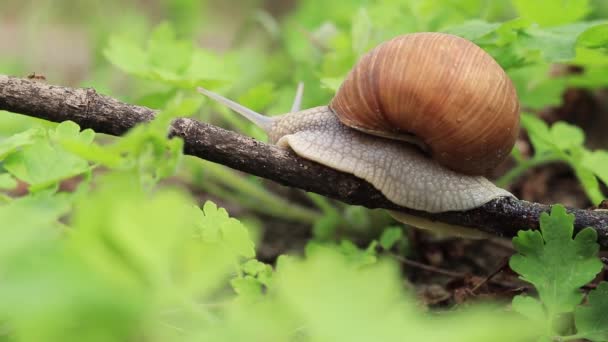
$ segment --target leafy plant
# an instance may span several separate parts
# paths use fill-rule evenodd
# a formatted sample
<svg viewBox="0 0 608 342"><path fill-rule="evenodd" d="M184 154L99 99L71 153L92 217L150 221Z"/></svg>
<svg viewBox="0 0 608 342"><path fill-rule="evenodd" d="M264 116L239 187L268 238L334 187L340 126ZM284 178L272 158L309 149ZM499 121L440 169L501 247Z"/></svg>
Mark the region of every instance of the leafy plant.
<svg viewBox="0 0 608 342"><path fill-rule="evenodd" d="M376 44L398 34L423 31L444 31L468 38L493 55L515 82L525 112L561 104L563 91L568 87L599 88L608 85L608 7L601 0L536 1L430 0L408 1L331 1L301 0L282 16L274 16L261 1L228 1L229 16L205 0L151 1L149 8L114 0L105 1L103 6L67 0L41 1L22 15L14 13L20 1L8 0L9 26L21 19L29 32L56 31L57 19L70 21L72 30L87 37L87 72L67 63L70 72L60 76L45 52L44 39L27 39L43 46L13 59L8 48L0 57L2 74L28 75L36 65L49 65L46 78L95 87L97 91L160 110L154 121L137 127L117 140L66 122L57 125L0 112L0 340L15 341L364 341L373 340L525 341L538 339L607 341L608 284L601 282L585 296L579 288L589 283L600 269L595 232L586 228L573 237L572 218L560 205L542 217L541 231L522 231L514 241L518 254L511 259L511 267L536 288L537 296L515 296L511 312L499 303L434 310L422 308L389 253L407 254L409 246L402 227L395 227L386 214L333 202L318 195L269 190L268 184L209 162L184 158L182 140L166 138L168 124L174 117L188 115L265 140L263 133L220 106L205 102L193 89L200 85L217 89L253 109L274 114L289 111L297 82L305 83L304 107L326 104L356 60ZM527 159L514 149L515 168L498 182L505 186L533 166L562 161L570 165L594 204L603 198L599 182L608 183L608 152L585 149L582 129L562 122L549 126L530 113L521 118L536 153ZM281 255L274 266L256 258L258 232L250 222L266 223L269 216L283 220L287 230L298 224L312 226L312 236L301 255ZM260 218L236 220L214 202L194 198L181 187L184 183L194 194L200 190L224 205L267 215ZM555 63L581 67L581 74L552 75ZM222 53L194 43L210 36L224 43ZM235 7L251 9L239 23ZM87 16L71 17L73 11Z"/></svg>
<svg viewBox="0 0 608 342"><path fill-rule="evenodd" d="M597 205L605 197L601 190L599 180L608 185L608 152L604 150L589 151L583 144L585 139L584 132L578 127L560 121L550 127L544 122L533 115L525 113L522 116L522 125L528 133L535 153L531 158L525 159L515 149L512 155L517 165L496 182L500 185L505 186L531 168L543 164L560 161L567 163L574 171L590 200Z"/></svg>
<svg viewBox="0 0 608 342"><path fill-rule="evenodd" d="M547 341L559 336L561 340L570 340L584 338L594 341L605 341L608 337L608 329L606 325L605 314L608 310L608 304L605 296L608 284L604 282L600 283L597 288L589 293L587 305L580 306L584 294L580 292L580 287L590 282L604 266L597 256L599 247L596 241L597 235L594 229L586 228L577 233L573 239L573 229L574 215L568 214L563 206L554 205L550 214L542 213L540 221L541 231L520 231L512 241L518 253L511 258L510 267L520 275L522 279L533 284L538 293L539 298L519 295L513 298L513 309L536 322L541 323L545 327L541 334ZM569 334L574 328L576 333ZM572 314L575 319L572 325Z"/></svg>
<svg viewBox="0 0 608 342"><path fill-rule="evenodd" d="M373 336L388 339L448 339L456 341L484 341L490 338L507 341L524 339L533 333L534 327L517 316L494 307L473 307L437 316L421 312L405 289L394 264L378 256L375 241L363 252L348 240L336 247L331 244L310 244L305 259L284 256L279 258L276 269L255 259L254 243L247 228L211 202L206 202L199 210L191 198L182 191L139 181L151 170L134 167L116 169L96 178L96 187L81 187L80 192L68 193L47 191L35 193L0 206L3 239L0 243L0 315L4 322L3 338L24 341L56 340L73 341L85 339L91 341L122 340L144 338L151 341L190 340L234 341L246 338L256 340L366 340ZM53 131L70 141L74 139L89 145L88 131L80 133L74 123L65 123ZM398 230L390 228L381 237L384 248L390 248L401 239ZM135 128L130 139L146 142L150 136ZM129 150L139 151L141 144L128 143ZM153 168L165 168L153 163Z"/></svg>

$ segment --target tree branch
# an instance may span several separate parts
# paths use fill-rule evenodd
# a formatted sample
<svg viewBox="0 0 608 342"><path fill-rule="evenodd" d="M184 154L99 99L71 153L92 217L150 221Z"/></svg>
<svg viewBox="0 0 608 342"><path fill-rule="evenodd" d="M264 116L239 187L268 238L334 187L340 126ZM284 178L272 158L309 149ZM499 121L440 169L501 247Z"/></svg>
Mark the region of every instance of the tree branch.
<svg viewBox="0 0 608 342"><path fill-rule="evenodd" d="M508 198L496 199L478 208L463 212L450 212L433 214L400 207L387 200L381 193L368 183L354 176L337 171L297 156L290 151L266 144L227 130L186 118L174 120L169 135L183 138L185 143L185 153L228 166L241 171L272 180L278 183L316 193L354 205L395 210L436 221L474 228L494 235L512 237L521 229L538 229L540 213L550 211L550 206ZM150 121L155 117L155 111L149 108L127 104L97 93L92 89L80 89L50 85L30 80L0 75L0 109L57 122L72 120L83 128L91 128L97 132L120 136L139 123ZM568 209L575 217L575 231L591 225L597 232L600 245L608 248L608 212L595 210Z"/></svg>

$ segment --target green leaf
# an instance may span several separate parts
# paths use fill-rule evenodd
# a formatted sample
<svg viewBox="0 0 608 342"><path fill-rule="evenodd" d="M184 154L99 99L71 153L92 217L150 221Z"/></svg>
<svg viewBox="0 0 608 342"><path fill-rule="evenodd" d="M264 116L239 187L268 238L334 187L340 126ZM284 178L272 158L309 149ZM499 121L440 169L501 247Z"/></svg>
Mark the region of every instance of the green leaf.
<svg viewBox="0 0 608 342"><path fill-rule="evenodd" d="M207 201L204 205L201 214L197 224L203 237L207 241L216 241L225 245L235 256L239 256L247 258L251 258L255 256L254 244L249 237L249 234L244 225L237 220L229 217L225 209L219 208L211 201Z"/></svg>
<svg viewBox="0 0 608 342"><path fill-rule="evenodd" d="M244 106L253 110L260 112L267 108L275 99L275 84L271 82L263 82L250 89L238 98L238 102Z"/></svg>
<svg viewBox="0 0 608 342"><path fill-rule="evenodd" d="M128 166L128 159L121 153L114 151L106 146L99 145L94 143L90 144L83 143L79 141L70 139L60 140L59 143L63 148L71 153L89 161L113 169L119 169Z"/></svg>
<svg viewBox="0 0 608 342"><path fill-rule="evenodd" d="M546 320L546 314L544 310L543 304L538 300L532 297L520 295L513 297L512 303L512 307L515 311L536 322L542 322Z"/></svg>
<svg viewBox="0 0 608 342"><path fill-rule="evenodd" d="M332 92L336 92L338 90L344 79L344 77L335 77L333 78L327 77L321 79L321 85L325 88L331 90Z"/></svg>
<svg viewBox="0 0 608 342"><path fill-rule="evenodd" d="M73 141L85 145L89 144L93 141L95 133L89 129L80 132L80 127L72 121L61 122L55 129L48 130L48 140L41 139L24 147L19 151L12 154L5 160L5 168L15 177L29 184L30 186L30 191L35 191L55 184L66 179L89 171L90 167L87 161L61 147L60 141Z"/></svg>
<svg viewBox="0 0 608 342"><path fill-rule="evenodd" d="M602 150L597 151L589 152L583 156L582 165L587 169L593 172L604 184L608 185L608 151Z"/></svg>
<svg viewBox="0 0 608 342"><path fill-rule="evenodd" d="M470 311L452 311L441 315L425 314L416 309L416 303L410 294L405 293L397 265L384 261L363 267L355 265L345 256L332 249L319 249L305 260L282 260L276 274L274 289L281 304L286 306L297 318L307 339L314 341L465 341L520 341L533 336L533 324L488 307Z"/></svg>
<svg viewBox="0 0 608 342"><path fill-rule="evenodd" d="M379 241L380 246L385 250L389 250L399 241L403 238L403 230L399 227L389 227L384 229L380 238Z"/></svg>
<svg viewBox="0 0 608 342"><path fill-rule="evenodd" d="M338 214L333 213L323 215L320 219L316 220L313 225L313 236L320 241L332 239L335 235L338 225L340 222L340 218Z"/></svg>
<svg viewBox="0 0 608 342"><path fill-rule="evenodd" d="M475 19L466 22L458 26L452 27L445 31L447 33L453 34L469 40L474 41L483 37L495 31L502 25L499 23L489 23L485 21L477 19Z"/></svg>
<svg viewBox="0 0 608 342"><path fill-rule="evenodd" d="M59 146L53 146L47 141L40 141L32 145L25 147L20 151L10 155L5 159L4 168L16 178L28 183L31 191L35 191L56 184L61 181L86 172L90 169L89 165L87 161L68 152Z"/></svg>
<svg viewBox="0 0 608 342"><path fill-rule="evenodd" d="M258 275L258 274L266 271L270 266L259 261L255 259L251 259L251 260L246 261L241 267L243 271L244 272L249 275L254 276Z"/></svg>
<svg viewBox="0 0 608 342"><path fill-rule="evenodd" d="M16 180L10 174L6 173L0 173L0 189L9 190L14 189L17 185L18 184Z"/></svg>
<svg viewBox="0 0 608 342"><path fill-rule="evenodd" d="M222 55L209 51L198 49L193 52L191 64L185 72L183 78L189 80L192 85L201 85L209 87L213 87L232 82L238 79L242 74L242 70L235 59L234 55ZM194 86L189 87L194 89ZM185 82L183 85L186 86Z"/></svg>
<svg viewBox="0 0 608 342"><path fill-rule="evenodd" d="M360 206L348 206L344 211L344 218L349 224L351 229L364 231L369 227L371 223L368 209L364 207Z"/></svg>
<svg viewBox="0 0 608 342"><path fill-rule="evenodd" d="M585 139L585 135L583 130L576 126L568 124L564 122L557 122L551 126L550 132L552 140L557 147L562 150L573 149L573 148L582 147Z"/></svg>
<svg viewBox="0 0 608 342"><path fill-rule="evenodd" d="M75 123L71 121L65 121L56 126L55 131L50 131L49 134L52 139L61 140L75 140L80 142L84 144L88 144L92 143L95 137L95 132L90 129L86 129L80 132L80 127Z"/></svg>
<svg viewBox="0 0 608 342"><path fill-rule="evenodd" d="M327 243L322 243L314 241L310 241L305 248L305 253L308 257L312 257L320 253L325 253L327 250L336 251L342 255L354 265L359 266L365 266L374 264L378 261L377 254L375 250L377 243L376 241L372 241L367 249L361 249L352 242L348 240L342 240L339 244Z"/></svg>
<svg viewBox="0 0 608 342"><path fill-rule="evenodd" d="M587 195L593 204L599 204L604 198L604 197L600 189L599 183L597 178L592 171L577 163L570 166L572 166L579 181L583 187Z"/></svg>
<svg viewBox="0 0 608 342"><path fill-rule="evenodd" d="M365 8L362 7L358 10L353 19L351 29L352 45L353 51L356 56L359 56L366 52L370 43L370 40L372 32L372 23L370 18Z"/></svg>
<svg viewBox="0 0 608 342"><path fill-rule="evenodd" d="M558 314L572 311L580 302L582 298L579 288L592 280L603 266L597 257L599 247L596 242L597 234L593 229L587 228L580 231L572 240L574 215L567 214L565 208L559 205L554 205L551 211L551 215L543 213L540 219L541 231L520 231L512 241L518 253L511 258L510 265L513 270L520 274L521 278L533 284L537 290L550 319L554 319Z"/></svg>
<svg viewBox="0 0 608 342"><path fill-rule="evenodd" d="M148 43L148 63L152 69L168 71L174 72L178 74L184 71L190 64L194 48L190 41L178 40L172 27L169 23L165 22L156 27L152 33Z"/></svg>
<svg viewBox="0 0 608 342"><path fill-rule="evenodd" d="M367 249L362 249L358 248L355 244L348 240L342 240L339 245L339 249L341 253L349 259L353 264L362 266L369 265L373 264L377 262L377 257L375 249L377 242L373 240L370 244Z"/></svg>
<svg viewBox="0 0 608 342"><path fill-rule="evenodd" d="M262 294L262 286L260 282L251 276L246 276L242 278L235 278L230 281L230 284L235 291L239 296L247 299L248 300L253 300L261 298Z"/></svg>
<svg viewBox="0 0 608 342"><path fill-rule="evenodd" d="M568 85L567 80L560 78L548 78L547 76L550 70L550 65L546 64L535 64L535 65L524 67L509 71L509 75L515 84L521 102L527 107L535 109L541 109L550 106L558 105L562 103L562 95Z"/></svg>
<svg viewBox="0 0 608 342"><path fill-rule="evenodd" d="M147 56L144 50L134 42L126 38L118 36L112 36L109 40L108 46L104 51L105 57L115 66L127 73L130 73L139 76L146 76L148 73Z"/></svg>
<svg viewBox="0 0 608 342"><path fill-rule="evenodd" d="M197 86L202 85L207 87L224 83L229 80L235 79L239 73L238 64L228 56L221 56L215 53L194 47L190 40L178 40L171 25L165 22L156 27L147 43L145 50L131 40L120 36L112 36L104 52L105 57L114 65L125 72L144 79L155 81L174 87L191 90Z"/></svg>
<svg viewBox="0 0 608 342"><path fill-rule="evenodd" d="M167 189L151 192L144 190L140 185L134 173L110 173L98 181L100 185L94 192L77 203L72 220L75 232L70 238L70 247L93 268L126 289L133 289L137 291L150 291L160 296L166 296L178 291L183 298L190 296L197 297L210 291L220 284L234 263L234 256L223 245L203 238L200 233L201 220L206 224L215 224L210 217L204 217L187 196L172 189ZM217 224L221 224L223 219L219 218Z"/></svg>
<svg viewBox="0 0 608 342"><path fill-rule="evenodd" d="M24 132L13 135L5 139L0 140L0 161L4 159L8 155L14 152L20 148L26 146L33 144L36 140L41 138L43 135L42 129L31 129Z"/></svg>
<svg viewBox="0 0 608 342"><path fill-rule="evenodd" d="M603 24L601 25L593 26L585 31L579 36L577 41L577 45L582 47L595 49L598 48L608 48L608 24Z"/></svg>
<svg viewBox="0 0 608 342"><path fill-rule="evenodd" d="M522 113L521 118L521 123L528 133L533 147L535 151L535 154L542 154L548 151L551 151L555 149L553 144L551 132L547 124L542 120L537 117L533 114L527 113Z"/></svg>
<svg viewBox="0 0 608 342"><path fill-rule="evenodd" d="M534 28L530 28L526 30L527 35L522 38L516 43L532 51L540 51L545 61L550 62L566 62L572 60L576 54L576 50L577 40L580 34L591 27L598 24L595 22L581 22L577 23L544 29Z"/></svg>
<svg viewBox="0 0 608 342"><path fill-rule="evenodd" d="M606 314L608 311L608 282L601 282L596 289L589 292L587 305L577 307L575 311L574 316L577 333L576 335L592 341L604 341L608 340L608 315Z"/></svg>
<svg viewBox="0 0 608 342"><path fill-rule="evenodd" d="M59 231L56 230L58 221L61 216L66 215L70 208L70 197L66 194L55 194L41 193L16 199L4 205L0 205L0 232L3 236L0 240L0 268L4 263L9 262L8 257L20 251L31 253L32 247L42 243L60 238Z"/></svg>
<svg viewBox="0 0 608 342"><path fill-rule="evenodd" d="M590 200L595 204L599 203L604 197L599 185L598 178L604 182L608 181L608 152L601 150L592 152L585 149L583 145L585 138L583 130L576 126L562 122L558 122L549 128L543 121L531 114L523 113L521 117L521 121L522 125L527 131L535 151L532 161L547 158L557 160L561 160L569 164L572 168Z"/></svg>
<svg viewBox="0 0 608 342"><path fill-rule="evenodd" d="M537 0L533 1L523 0L513 0L513 3L520 16L534 21L543 26L554 26L574 22L585 17L591 11L589 0L562 0L558 1L552 0Z"/></svg>

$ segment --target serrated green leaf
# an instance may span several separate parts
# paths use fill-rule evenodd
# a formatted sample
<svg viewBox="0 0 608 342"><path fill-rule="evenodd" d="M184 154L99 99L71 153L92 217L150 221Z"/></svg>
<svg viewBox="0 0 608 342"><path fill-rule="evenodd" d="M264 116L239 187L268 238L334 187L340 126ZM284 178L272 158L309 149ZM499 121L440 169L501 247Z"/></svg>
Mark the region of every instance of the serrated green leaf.
<svg viewBox="0 0 608 342"><path fill-rule="evenodd" d="M577 333L576 335L592 341L608 341L608 315L606 314L608 311L608 282L601 282L597 287L597 288L589 292L588 299L588 304L576 308L574 315Z"/></svg>
<svg viewBox="0 0 608 342"><path fill-rule="evenodd" d="M272 280L273 270L271 266L255 259L250 259L240 266L244 274L255 278L261 285L269 286Z"/></svg>
<svg viewBox="0 0 608 342"><path fill-rule="evenodd" d="M57 125L57 126L54 133L57 138L72 138L78 136L80 132L80 128L77 124L72 121L64 121Z"/></svg>
<svg viewBox="0 0 608 342"><path fill-rule="evenodd" d="M342 240L338 246L338 250L349 260L356 265L362 266L374 264L378 261L376 253L374 247L378 242L373 241L367 249L361 249L349 240Z"/></svg>
<svg viewBox="0 0 608 342"><path fill-rule="evenodd" d="M558 122L549 128L543 121L531 114L525 113L521 117L521 121L522 125L527 131L535 151L535 155L532 159L548 158L562 161L568 163L574 171L586 194L594 204L598 204L604 197L599 185L598 178L603 181L608 180L608 175L606 166L608 165L608 154L601 150L593 152L587 151L583 145L585 138L583 130L576 126L562 122Z"/></svg>
<svg viewBox="0 0 608 342"><path fill-rule="evenodd" d="M262 285L258 280L251 276L247 276L240 278L235 278L230 281L231 286L240 297L249 300L254 300L260 298L262 295Z"/></svg>
<svg viewBox="0 0 608 342"><path fill-rule="evenodd" d="M258 274L267 270L270 266L259 261L255 259L251 259L251 260L246 261L241 267L243 271L244 272L249 275L254 276L258 275Z"/></svg>
<svg viewBox="0 0 608 342"><path fill-rule="evenodd" d="M191 90L198 86L204 86L209 87L227 82L236 78L239 72L238 66L233 59L228 56L223 56L195 47L190 40L178 40L171 25L165 22L156 27L152 33L145 49L128 39L121 36L112 36L104 52L107 59L114 65L125 72L148 80L160 82L173 87Z"/></svg>
<svg viewBox="0 0 608 342"><path fill-rule="evenodd" d="M251 258L255 256L254 245L250 238L247 230L244 225L237 220L229 217L225 209L219 208L211 201L206 201L202 210L204 214L197 224L204 237L210 241L217 241L223 243L235 256L239 256L247 258Z"/></svg>
<svg viewBox="0 0 608 342"><path fill-rule="evenodd" d="M513 3L520 16L534 21L543 26L552 26L574 22L586 16L590 10L589 0L563 0L559 1L551 0L537 0L533 1L523 0L513 0Z"/></svg>
<svg viewBox="0 0 608 342"><path fill-rule="evenodd" d="M533 284L536 288L550 319L554 319L558 314L572 311L582 298L579 288L592 280L601 268L602 264L597 257L599 246L595 241L597 237L596 232L590 228L583 229L572 239L574 215L567 214L565 208L559 205L554 205L551 211L551 215L543 213L540 219L541 231L520 231L512 241L518 253L511 258L510 265L513 270L520 274L521 278Z"/></svg>
<svg viewBox="0 0 608 342"><path fill-rule="evenodd" d="M55 142L71 142L81 144L86 146L92 143L95 137L95 132L91 129L86 129L81 132L79 125L71 121L65 121L56 126L55 130L49 130L49 137Z"/></svg>
<svg viewBox="0 0 608 342"><path fill-rule="evenodd" d="M389 250L399 241L403 238L403 230L399 227L389 227L384 229L379 239L379 243L381 247L385 250Z"/></svg>

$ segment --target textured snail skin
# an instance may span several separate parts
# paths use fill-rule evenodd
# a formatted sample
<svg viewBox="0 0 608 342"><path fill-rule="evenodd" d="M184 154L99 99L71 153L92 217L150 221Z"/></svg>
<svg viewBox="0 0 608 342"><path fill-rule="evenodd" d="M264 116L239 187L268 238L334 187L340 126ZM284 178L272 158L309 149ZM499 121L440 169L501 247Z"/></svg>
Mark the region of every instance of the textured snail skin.
<svg viewBox="0 0 608 342"><path fill-rule="evenodd" d="M487 174L508 156L515 142L519 129L519 103L514 86L506 74L490 55L468 40L452 35L440 33L415 33L399 36L381 44L360 59L347 76L330 105L343 123L351 127L382 136L413 135L424 143L432 157L443 165L460 172L479 175Z"/></svg>
<svg viewBox="0 0 608 342"><path fill-rule="evenodd" d="M267 132L271 141L282 147L289 147L302 157L341 171L352 174L369 182L393 202L404 207L435 213L449 211L462 211L477 207L497 197L512 196L509 192L496 186L482 176L470 176L455 172L440 165L409 144L400 141L382 138L366 134L343 125L329 107L323 106L275 117Z"/></svg>

